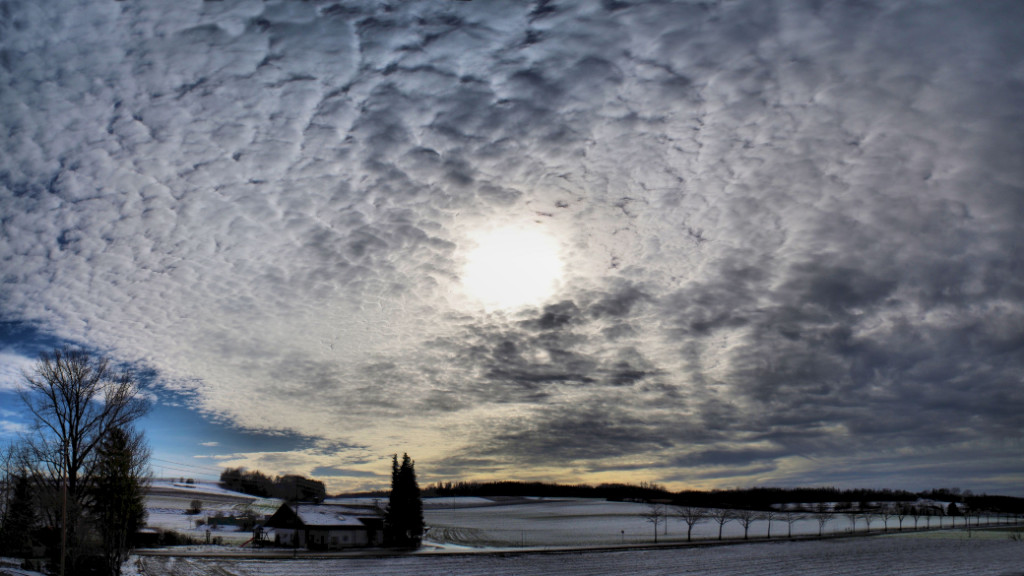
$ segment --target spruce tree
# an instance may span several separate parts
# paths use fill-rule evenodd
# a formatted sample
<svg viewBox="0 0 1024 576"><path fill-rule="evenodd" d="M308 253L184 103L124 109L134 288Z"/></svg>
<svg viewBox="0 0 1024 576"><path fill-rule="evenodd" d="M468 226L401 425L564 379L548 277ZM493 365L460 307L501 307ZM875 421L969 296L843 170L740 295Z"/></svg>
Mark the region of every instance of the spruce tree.
<svg viewBox="0 0 1024 576"><path fill-rule="evenodd" d="M143 442L140 434L128 432L120 428L110 430L98 449L96 480L94 487L94 498L91 508L92 518L101 537L105 565L109 576L120 576L121 567L134 543L135 534L144 524L146 516L144 497L148 451Z"/></svg>
<svg viewBox="0 0 1024 576"><path fill-rule="evenodd" d="M38 517L29 476L23 471L13 477L13 488L10 500L0 528L0 556L8 556L24 558L30 557L32 553L32 534L37 525Z"/></svg>
<svg viewBox="0 0 1024 576"><path fill-rule="evenodd" d="M422 498L415 474L414 463L407 454L403 454L402 462L400 466L395 454L392 463L392 487L389 502L385 516L385 537L386 543L393 546L410 547L419 547L422 539L424 528Z"/></svg>

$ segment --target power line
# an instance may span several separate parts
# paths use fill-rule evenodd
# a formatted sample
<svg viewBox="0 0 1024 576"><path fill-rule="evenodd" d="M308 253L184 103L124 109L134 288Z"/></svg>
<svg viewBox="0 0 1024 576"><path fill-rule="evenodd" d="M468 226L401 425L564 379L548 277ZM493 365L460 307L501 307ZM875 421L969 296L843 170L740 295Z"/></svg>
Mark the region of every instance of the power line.
<svg viewBox="0 0 1024 576"><path fill-rule="evenodd" d="M151 457L150 460L167 464L170 464L190 469L201 470L206 470L212 472L218 473L222 472L223 468L212 467L195 464L191 464L167 460L165 459Z"/></svg>

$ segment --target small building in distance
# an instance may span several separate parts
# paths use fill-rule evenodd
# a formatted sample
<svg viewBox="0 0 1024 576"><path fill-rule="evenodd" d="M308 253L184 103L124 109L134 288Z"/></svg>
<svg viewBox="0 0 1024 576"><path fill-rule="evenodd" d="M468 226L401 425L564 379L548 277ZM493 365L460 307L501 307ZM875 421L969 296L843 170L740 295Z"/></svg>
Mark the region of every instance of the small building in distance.
<svg viewBox="0 0 1024 576"><path fill-rule="evenodd" d="M303 548L314 550L336 550L348 548L378 546L383 543L383 517L376 508L326 504L284 503L264 524L265 528L272 529L274 544L280 546Z"/></svg>

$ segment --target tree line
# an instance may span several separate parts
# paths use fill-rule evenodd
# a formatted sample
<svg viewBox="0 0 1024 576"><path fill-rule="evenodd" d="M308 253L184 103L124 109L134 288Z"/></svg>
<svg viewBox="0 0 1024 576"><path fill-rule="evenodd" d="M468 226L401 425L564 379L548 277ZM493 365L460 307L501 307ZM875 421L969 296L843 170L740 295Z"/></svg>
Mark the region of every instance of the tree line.
<svg viewBox="0 0 1024 576"><path fill-rule="evenodd" d="M705 491L691 490L673 492L655 483L643 482L636 484L602 484L598 485L505 481L477 482L469 481L431 483L424 492L428 496L524 497L528 496L581 498L598 498L616 501L630 501L653 502L699 508L741 509L766 511L778 504L857 503L889 503L913 501L923 499L965 504L972 509L982 509L994 512L1018 514L1024 513L1024 498L1005 496L978 495L955 488L944 488L918 492L887 489L841 489L834 487L804 487L790 488L760 487Z"/></svg>
<svg viewBox="0 0 1024 576"><path fill-rule="evenodd" d="M651 483L629 484L607 483L594 486L583 484L559 484L539 482L501 481L485 482L460 481L456 482L439 482L428 486L424 492L426 496L435 497L465 496L484 497L529 497L582 498L599 498L622 501L627 500L644 501L670 498L671 494L664 487Z"/></svg>
<svg viewBox="0 0 1024 576"><path fill-rule="evenodd" d="M47 571L58 574L100 574L119 575L136 536L145 521L144 493L149 480L148 469L149 450L142 434L133 425L148 409L132 371L115 369L105 358L92 359L86 351L65 347L41 354L38 362L25 376L20 398L34 420L33 431L1 451L0 464L0 556L30 559L45 558Z"/></svg>
<svg viewBox="0 0 1024 576"><path fill-rule="evenodd" d="M227 468L221 473L219 484L224 488L238 492L260 497L278 498L287 501L322 502L326 496L324 482L299 475L280 475L273 478L257 470L249 471L243 468Z"/></svg>
<svg viewBox="0 0 1024 576"><path fill-rule="evenodd" d="M641 516L654 527L654 541L658 542L658 527L662 526L667 534L669 519L676 518L687 525L687 541L691 541L694 526L708 521L717 525L717 539L722 541L724 525L736 521L743 529L743 540L748 539L751 526L756 522L767 522L767 538L773 538L773 526L786 525L786 536L791 538L793 524L802 520L814 520L817 524L819 538L825 535L825 527L836 518L845 518L850 524L852 532L856 532L860 522L869 534L872 530L872 523L881 532L902 531L912 523L912 530L939 528L961 527L970 531L972 526L980 526L984 516L987 523L1020 523L1016 513L1009 511L998 511L988 508L972 508L964 502L959 507L954 500L945 505L940 502L909 502L887 501L853 503L835 502L802 503L798 506L788 506L783 509L712 508L700 506L651 502Z"/></svg>

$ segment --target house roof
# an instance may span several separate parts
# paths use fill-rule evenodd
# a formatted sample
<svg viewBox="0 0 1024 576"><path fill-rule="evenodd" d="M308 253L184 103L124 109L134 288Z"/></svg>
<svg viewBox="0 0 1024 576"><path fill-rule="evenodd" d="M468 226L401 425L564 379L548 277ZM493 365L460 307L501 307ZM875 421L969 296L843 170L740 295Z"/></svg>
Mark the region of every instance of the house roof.
<svg viewBox="0 0 1024 576"><path fill-rule="evenodd" d="M374 510L334 505L314 504L283 504L279 510L269 519L266 525L273 528L364 528L369 524L380 523L379 513Z"/></svg>
<svg viewBox="0 0 1024 576"><path fill-rule="evenodd" d="M308 527L346 526L363 527L363 522L355 515L361 512L338 506L322 505L298 505L296 513L304 525Z"/></svg>

